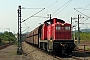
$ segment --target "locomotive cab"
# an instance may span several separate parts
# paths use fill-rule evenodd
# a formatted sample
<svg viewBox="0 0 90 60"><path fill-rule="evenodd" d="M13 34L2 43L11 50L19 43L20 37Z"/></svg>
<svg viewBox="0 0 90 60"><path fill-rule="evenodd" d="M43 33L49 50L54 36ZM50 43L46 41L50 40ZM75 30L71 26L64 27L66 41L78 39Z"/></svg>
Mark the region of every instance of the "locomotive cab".
<svg viewBox="0 0 90 60"><path fill-rule="evenodd" d="M72 40L71 36L72 38L71 33L71 24L65 23L66 22L60 19L54 18L53 19L46 21L45 21L43 29L43 32L47 33L45 34L45 38L48 40L54 39L52 40ZM46 28L45 29L45 27L46 27Z"/></svg>
<svg viewBox="0 0 90 60"><path fill-rule="evenodd" d="M45 40L50 40L51 34L51 26L53 23L53 19L45 21L43 26L42 29L42 38L40 39Z"/></svg>
<svg viewBox="0 0 90 60"><path fill-rule="evenodd" d="M56 25L55 23L55 28L54 29L55 33L53 34L54 40L71 40L71 25L66 23L57 23Z"/></svg>
<svg viewBox="0 0 90 60"><path fill-rule="evenodd" d="M47 25L47 39L49 43L49 48L54 51L58 51L63 53L62 54L68 53L67 54L71 52L72 52L72 49L73 51L75 47L74 42L73 38L72 40L71 29L71 24L67 23L64 23L66 22L60 19L54 18L51 20L51 24ZM54 46L51 46L52 45Z"/></svg>

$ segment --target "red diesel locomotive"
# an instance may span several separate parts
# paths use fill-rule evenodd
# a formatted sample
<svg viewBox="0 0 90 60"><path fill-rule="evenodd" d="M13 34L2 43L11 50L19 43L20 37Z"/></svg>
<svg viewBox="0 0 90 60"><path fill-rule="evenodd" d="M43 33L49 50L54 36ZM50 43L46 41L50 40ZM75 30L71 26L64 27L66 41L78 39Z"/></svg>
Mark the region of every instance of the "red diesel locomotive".
<svg viewBox="0 0 90 60"><path fill-rule="evenodd" d="M54 53L59 53L57 52L64 54L69 54L70 53L74 50L75 46L73 38L72 40L71 31L71 24L67 23L64 23L66 22L60 19L54 18L52 19L50 19L44 22L44 24L42 24L32 31L27 35L26 36L26 37L25 41L27 42L35 45L42 49L46 50L46 51Z"/></svg>

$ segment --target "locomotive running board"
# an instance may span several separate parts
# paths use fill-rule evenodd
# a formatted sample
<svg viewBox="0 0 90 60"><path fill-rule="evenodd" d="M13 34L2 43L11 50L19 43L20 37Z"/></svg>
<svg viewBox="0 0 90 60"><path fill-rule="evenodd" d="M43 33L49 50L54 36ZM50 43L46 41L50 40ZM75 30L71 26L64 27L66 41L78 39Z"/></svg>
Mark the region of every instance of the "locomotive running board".
<svg viewBox="0 0 90 60"><path fill-rule="evenodd" d="M40 43L47 43L49 41L45 40L39 40L39 49L40 47Z"/></svg>
<svg viewBox="0 0 90 60"><path fill-rule="evenodd" d="M39 49L40 47L40 43L47 43L47 50L48 52L52 52L53 50L53 40L51 43L50 40L39 40Z"/></svg>
<svg viewBox="0 0 90 60"><path fill-rule="evenodd" d="M39 40L39 42L48 42L48 40Z"/></svg>

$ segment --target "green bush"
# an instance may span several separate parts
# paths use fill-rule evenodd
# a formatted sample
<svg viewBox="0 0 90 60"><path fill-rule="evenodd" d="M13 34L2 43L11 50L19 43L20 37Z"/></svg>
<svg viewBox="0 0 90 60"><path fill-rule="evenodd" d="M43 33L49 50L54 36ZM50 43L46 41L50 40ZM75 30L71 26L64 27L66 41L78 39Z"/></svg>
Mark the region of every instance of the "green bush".
<svg viewBox="0 0 90 60"><path fill-rule="evenodd" d="M88 32L89 33L85 32L80 32L80 40L90 40L90 33ZM75 35L73 34L73 38L75 36L77 39L78 35L78 32L76 32Z"/></svg>

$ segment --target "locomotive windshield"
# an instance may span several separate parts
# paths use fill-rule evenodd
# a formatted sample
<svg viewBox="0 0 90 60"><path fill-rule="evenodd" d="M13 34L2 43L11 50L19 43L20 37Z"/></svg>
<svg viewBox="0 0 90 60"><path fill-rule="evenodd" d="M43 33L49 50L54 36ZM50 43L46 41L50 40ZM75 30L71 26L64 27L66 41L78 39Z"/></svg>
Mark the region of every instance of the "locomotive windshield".
<svg viewBox="0 0 90 60"><path fill-rule="evenodd" d="M46 22L46 24L47 26L51 24L51 22Z"/></svg>
<svg viewBox="0 0 90 60"><path fill-rule="evenodd" d="M61 30L61 26L57 24L56 26L56 30Z"/></svg>
<svg viewBox="0 0 90 60"><path fill-rule="evenodd" d="M70 26L66 26L56 25L56 30L70 30Z"/></svg>
<svg viewBox="0 0 90 60"><path fill-rule="evenodd" d="M62 27L58 26L57 25L56 30L61 30L61 28Z"/></svg>
<svg viewBox="0 0 90 60"><path fill-rule="evenodd" d="M49 20L48 20L43 23L46 23L47 26L53 23L53 19Z"/></svg>
<svg viewBox="0 0 90 60"><path fill-rule="evenodd" d="M65 29L66 30L70 30L70 26L66 26Z"/></svg>

